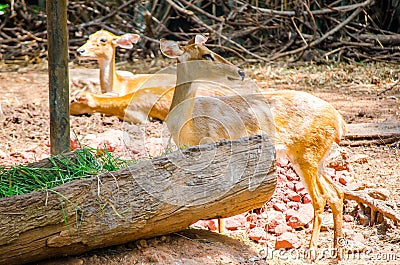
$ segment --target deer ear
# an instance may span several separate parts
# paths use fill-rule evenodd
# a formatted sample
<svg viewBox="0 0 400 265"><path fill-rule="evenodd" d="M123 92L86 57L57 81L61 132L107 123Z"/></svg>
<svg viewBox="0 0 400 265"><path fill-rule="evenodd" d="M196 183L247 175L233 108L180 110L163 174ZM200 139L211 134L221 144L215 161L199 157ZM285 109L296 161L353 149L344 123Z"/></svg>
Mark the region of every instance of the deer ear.
<svg viewBox="0 0 400 265"><path fill-rule="evenodd" d="M140 37L140 36L136 34L132 34L128 33L129 34L125 34L119 37L114 40L113 41L114 44L122 48L129 49L130 49L134 46L131 44L135 44L139 41Z"/></svg>
<svg viewBox="0 0 400 265"><path fill-rule="evenodd" d="M187 45L195 44L195 37L191 38L188 42Z"/></svg>
<svg viewBox="0 0 400 265"><path fill-rule="evenodd" d="M199 34L195 36L195 40L194 43L198 45L204 45L208 39L208 38L202 35L199 35Z"/></svg>
<svg viewBox="0 0 400 265"><path fill-rule="evenodd" d="M166 56L170 58L176 58L182 55L183 53L183 52L180 48L178 43L174 41L163 39L161 39L160 42L160 49L162 53Z"/></svg>

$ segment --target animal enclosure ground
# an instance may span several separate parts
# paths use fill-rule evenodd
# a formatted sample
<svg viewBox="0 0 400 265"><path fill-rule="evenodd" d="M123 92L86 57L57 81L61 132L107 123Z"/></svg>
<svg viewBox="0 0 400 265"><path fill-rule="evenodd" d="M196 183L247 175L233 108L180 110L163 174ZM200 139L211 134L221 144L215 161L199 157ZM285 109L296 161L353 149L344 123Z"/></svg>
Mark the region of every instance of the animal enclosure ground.
<svg viewBox="0 0 400 265"><path fill-rule="evenodd" d="M324 65L306 64L290 67L253 65L245 69L248 76L255 78L262 89L295 89L309 92L333 104L342 114L348 123L374 123L387 121L400 122L400 88L399 81L400 66L389 64L374 64L352 64ZM95 251L76 257L62 259L62 264L258 264L284 264L285 260L263 259L262 250L273 247L274 236L268 234L265 242L257 243L253 242L245 235L232 234L227 236L204 231L191 230L166 236L134 242L123 245ZM0 64L0 165L11 165L39 160L49 155L49 130L48 81L46 65L22 65ZM394 143L378 145L373 144L354 147L343 146L349 157L363 156L362 162L356 160L350 163L354 170L353 182L388 190L390 194L389 201L399 204L400 198L400 140ZM163 126L157 121L151 122L144 130L142 126L124 124L116 118L95 114L88 116L71 117L71 132L84 144L93 140L98 134L110 132L110 130L124 130L133 135L132 146L143 144L143 133L151 147L157 146L160 142L158 130ZM361 234L364 239L363 244L372 249L370 262L374 264L398 264L400 260L400 229L383 225L363 226L354 221L345 223L348 232ZM169 63L164 61L159 61L150 69L139 64L133 65L120 65L119 67L139 73L154 72ZM320 247L329 248L332 242L332 230L321 232ZM305 246L310 237L310 226L296 232ZM344 264L365 264L368 257L350 259ZM135 158L148 155L138 150L131 150ZM59 260L44 262L40 264L59 264ZM293 264L293 260L287 260L288 264Z"/></svg>

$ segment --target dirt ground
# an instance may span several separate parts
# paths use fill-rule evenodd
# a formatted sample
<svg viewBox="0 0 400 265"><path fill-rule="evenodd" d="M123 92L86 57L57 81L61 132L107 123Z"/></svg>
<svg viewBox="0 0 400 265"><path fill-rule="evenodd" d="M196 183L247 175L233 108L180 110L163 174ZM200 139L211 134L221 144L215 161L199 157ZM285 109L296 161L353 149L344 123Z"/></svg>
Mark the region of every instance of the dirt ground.
<svg viewBox="0 0 400 265"><path fill-rule="evenodd" d="M323 65L309 64L288 67L284 65L265 66L261 65L252 65L245 68L246 74L256 79L261 89L295 89L309 92L333 104L341 113L348 123L374 123L388 121L400 121L400 87L397 83L400 70L400 66L381 63L369 64L327 64ZM244 235L236 233L220 235L210 231L192 229L173 234L150 239L136 241L122 245L94 251L75 257L64 258L40 263L46 264L306 264L304 259L289 259L287 255L276 255L272 257L264 254L273 248L274 235L268 235L264 242L254 242ZM20 65L0 64L0 165L12 165L40 160L49 155L49 130L48 81L46 65ZM343 146L349 156L364 155L367 159L362 163L352 162L354 170L353 181L389 191L389 201L394 202L400 207L400 140L391 144L373 145L366 145L355 147ZM361 257L350 257L342 264L400 264L400 227L390 227L386 229L383 225L369 226L359 225L356 219L346 224L348 229L363 235L364 243L370 250L369 255ZM119 129L124 128L140 139L143 130L140 126L132 125L127 126L114 117L105 117L99 114L94 114L89 116L71 116L71 132L83 142L91 135L105 132L111 129ZM119 67L138 73L153 72L169 63L160 60L151 68L138 65L119 65ZM320 247L331 247L332 230L321 232ZM158 130L162 124L155 120L146 130L146 135L155 140L157 134L151 130ZM310 226L301 231L296 231L303 242L308 242L310 235ZM322 260L317 263L328 264L332 261ZM71 68L78 67L71 63Z"/></svg>

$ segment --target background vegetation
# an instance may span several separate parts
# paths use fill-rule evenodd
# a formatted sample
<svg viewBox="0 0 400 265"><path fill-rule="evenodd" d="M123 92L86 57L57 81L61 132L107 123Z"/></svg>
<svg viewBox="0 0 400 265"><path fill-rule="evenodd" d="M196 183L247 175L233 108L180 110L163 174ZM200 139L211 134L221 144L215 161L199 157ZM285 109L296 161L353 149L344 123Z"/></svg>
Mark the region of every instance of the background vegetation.
<svg viewBox="0 0 400 265"><path fill-rule="evenodd" d="M141 34L143 38L139 49L134 49L125 54L123 59L132 59L136 56L141 58L158 56L158 39L164 37L179 40L186 40L197 33L210 34L210 45L229 56L238 56L247 62L262 61L271 61L281 58L321 61L325 60L348 61L398 61L400 56L399 49L400 11L399 0L385 0L381 1L363 0L330 1L326 0L271 0L267 1L251 0L166 0L146 1L134 0L124 1L83 0L79 1L68 1L69 41L71 60L75 57L75 49L83 44L90 34L100 29L105 29L117 34L132 32ZM8 0L0 2L0 38L1 60L13 61L37 62L46 58L46 0Z"/></svg>

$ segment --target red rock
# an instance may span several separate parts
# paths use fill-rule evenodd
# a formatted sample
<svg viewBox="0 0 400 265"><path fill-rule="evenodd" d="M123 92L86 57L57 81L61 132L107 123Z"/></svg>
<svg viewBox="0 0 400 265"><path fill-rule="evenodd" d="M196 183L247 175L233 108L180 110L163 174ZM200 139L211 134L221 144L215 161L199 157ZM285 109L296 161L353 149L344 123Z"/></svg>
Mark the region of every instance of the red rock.
<svg viewBox="0 0 400 265"><path fill-rule="evenodd" d="M284 224L286 223L286 219L284 214L281 212L273 210L269 211L268 210L266 221L266 227L269 232L274 232L275 227L280 224Z"/></svg>
<svg viewBox="0 0 400 265"><path fill-rule="evenodd" d="M249 215L246 218L246 220L249 225L250 229L256 227L259 220L258 220L259 218L257 214L253 213Z"/></svg>
<svg viewBox="0 0 400 265"><path fill-rule="evenodd" d="M80 144L78 140L75 137L71 137L70 140L70 151L73 151L79 148L80 148Z"/></svg>
<svg viewBox="0 0 400 265"><path fill-rule="evenodd" d="M260 227L256 227L252 229L251 229L248 234L249 238L255 241L265 240L266 238L266 233L264 229L265 228Z"/></svg>
<svg viewBox="0 0 400 265"><path fill-rule="evenodd" d="M295 184L295 188L294 190L298 193L301 191L305 190L305 188L302 182L298 182Z"/></svg>
<svg viewBox="0 0 400 265"><path fill-rule="evenodd" d="M228 230L236 230L241 229L246 227L246 221L247 223L246 217L242 214L231 217L223 219L225 220L225 228Z"/></svg>
<svg viewBox="0 0 400 265"><path fill-rule="evenodd" d="M287 196L288 199L292 201L299 202L301 201L301 197L298 193L291 191L290 191Z"/></svg>
<svg viewBox="0 0 400 265"><path fill-rule="evenodd" d="M275 203L273 206L274 209L281 212L285 212L287 210L287 206L286 204L282 202L277 202L279 203Z"/></svg>
<svg viewBox="0 0 400 265"><path fill-rule="evenodd" d="M277 174L277 181L278 183L282 183L287 182L287 177L283 174Z"/></svg>
<svg viewBox="0 0 400 265"><path fill-rule="evenodd" d="M289 209L285 212L286 217L286 221L288 221L290 218L291 217L298 214L298 209L291 208Z"/></svg>
<svg viewBox="0 0 400 265"><path fill-rule="evenodd" d="M290 181L297 181L299 180L299 176L293 171L288 171L286 175L287 179Z"/></svg>
<svg viewBox="0 0 400 265"><path fill-rule="evenodd" d="M214 220L204 220L203 223L203 225L207 228L212 231L216 231L217 229L217 227Z"/></svg>
<svg viewBox="0 0 400 265"><path fill-rule="evenodd" d="M343 220L346 222L353 222L354 221L354 217L350 215L343 215Z"/></svg>
<svg viewBox="0 0 400 265"><path fill-rule="evenodd" d="M29 161L34 161L36 156L35 153L31 152L24 152L26 151L22 152L22 153L21 157Z"/></svg>
<svg viewBox="0 0 400 265"><path fill-rule="evenodd" d="M305 204L307 204L312 202L311 198L309 194L307 194L303 197L302 202Z"/></svg>
<svg viewBox="0 0 400 265"><path fill-rule="evenodd" d="M303 197L309 194L307 190L305 189L302 190L297 193L302 197Z"/></svg>
<svg viewBox="0 0 400 265"><path fill-rule="evenodd" d="M347 185L350 181L351 183L351 179L347 176L344 175L339 177L339 182L343 185Z"/></svg>
<svg viewBox="0 0 400 265"><path fill-rule="evenodd" d="M292 232L293 230L294 229L286 224L280 224L276 226L274 230L275 234L279 236L280 235L281 235L286 232Z"/></svg>
<svg viewBox="0 0 400 265"><path fill-rule="evenodd" d="M286 203L287 207L292 209L297 210L299 206L299 202L290 201Z"/></svg>
<svg viewBox="0 0 400 265"><path fill-rule="evenodd" d="M287 182L286 185L289 189L295 191L295 184L292 182Z"/></svg>
<svg viewBox="0 0 400 265"><path fill-rule="evenodd" d="M206 228L205 221L206 220L198 220L198 221L192 224L191 226L198 228L206 229L204 228Z"/></svg>
<svg viewBox="0 0 400 265"><path fill-rule="evenodd" d="M105 153L105 151L111 152L115 151L116 147L116 145L107 140L103 140L103 141L99 143L96 149L97 149L96 153L99 155Z"/></svg>
<svg viewBox="0 0 400 265"><path fill-rule="evenodd" d="M301 247L301 243L299 238L294 233L288 232L286 232L276 238L275 249L286 249L297 248Z"/></svg>
<svg viewBox="0 0 400 265"><path fill-rule="evenodd" d="M294 214L288 219L288 225L295 229L304 226L313 220L314 212L312 204L304 204L299 207L298 211Z"/></svg>

